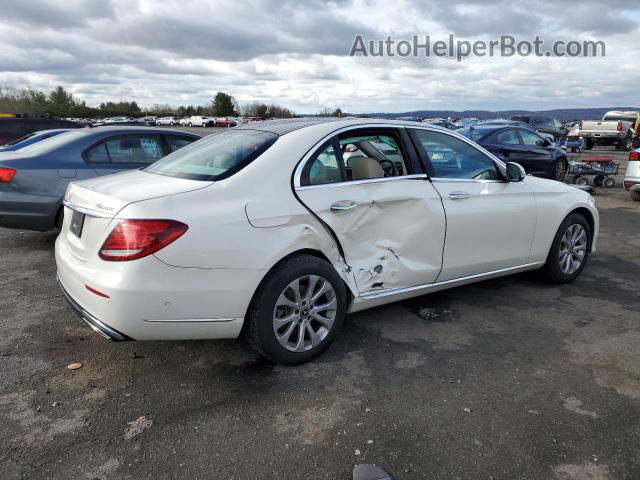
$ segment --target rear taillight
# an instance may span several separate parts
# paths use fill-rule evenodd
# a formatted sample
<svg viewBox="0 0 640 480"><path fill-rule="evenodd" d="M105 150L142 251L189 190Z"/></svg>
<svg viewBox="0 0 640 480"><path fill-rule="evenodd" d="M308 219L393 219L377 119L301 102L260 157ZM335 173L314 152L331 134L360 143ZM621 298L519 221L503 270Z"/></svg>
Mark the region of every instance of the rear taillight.
<svg viewBox="0 0 640 480"><path fill-rule="evenodd" d="M632 151L629 153L629 157L628 160L631 161L639 161L640 159L640 155L638 151Z"/></svg>
<svg viewBox="0 0 640 480"><path fill-rule="evenodd" d="M617 125L617 129L618 131L622 131L623 129L622 121L618 121Z"/></svg>
<svg viewBox="0 0 640 480"><path fill-rule="evenodd" d="M0 183L11 183L15 175L16 171L15 169L2 167L1 169L0 167Z"/></svg>
<svg viewBox="0 0 640 480"><path fill-rule="evenodd" d="M165 247L183 235L189 229L186 224L172 220L121 220L111 232L103 244L99 252L100 258L107 261L128 261L138 259L149 255Z"/></svg>

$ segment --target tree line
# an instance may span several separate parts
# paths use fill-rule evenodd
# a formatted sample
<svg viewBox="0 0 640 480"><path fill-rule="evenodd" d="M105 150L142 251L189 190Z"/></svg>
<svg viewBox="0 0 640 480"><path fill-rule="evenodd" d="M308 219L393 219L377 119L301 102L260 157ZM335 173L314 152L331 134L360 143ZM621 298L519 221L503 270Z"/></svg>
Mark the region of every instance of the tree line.
<svg viewBox="0 0 640 480"><path fill-rule="evenodd" d="M57 87L48 94L40 90L28 88L20 90L11 87L0 85L0 113L22 114L32 116L46 116L84 118L101 118L118 116L139 117L150 115L157 116L176 116L183 117L197 115L220 117L235 116L258 117L263 119L274 118L288 118L296 116L294 112L282 106L257 102L240 105L233 96L223 92L218 92L208 104L197 106L189 105L176 107L166 104L157 104L146 108L142 107L135 101L104 102L96 107L88 106L85 101L76 98L61 86Z"/></svg>

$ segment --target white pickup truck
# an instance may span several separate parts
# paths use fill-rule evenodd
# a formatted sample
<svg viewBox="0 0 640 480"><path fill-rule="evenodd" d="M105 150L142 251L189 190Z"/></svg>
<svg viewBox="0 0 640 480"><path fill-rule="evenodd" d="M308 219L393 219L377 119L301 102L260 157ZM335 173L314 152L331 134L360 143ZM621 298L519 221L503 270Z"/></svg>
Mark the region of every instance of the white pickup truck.
<svg viewBox="0 0 640 480"><path fill-rule="evenodd" d="M584 138L587 150L591 149L595 145L614 145L621 150L631 150L633 141L633 132L632 128L640 116L640 112L634 111L610 111L605 114L602 120L598 121L581 121L579 135Z"/></svg>

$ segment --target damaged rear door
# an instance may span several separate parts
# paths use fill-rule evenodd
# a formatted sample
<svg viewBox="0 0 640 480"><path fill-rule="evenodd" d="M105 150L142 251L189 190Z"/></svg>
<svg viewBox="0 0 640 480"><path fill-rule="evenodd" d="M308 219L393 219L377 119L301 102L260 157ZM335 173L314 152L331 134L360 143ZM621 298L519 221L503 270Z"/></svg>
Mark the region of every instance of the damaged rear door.
<svg viewBox="0 0 640 480"><path fill-rule="evenodd" d="M296 189L297 196L332 232L342 249L346 262L350 267L360 293L382 290L389 290L433 283L441 270L445 231L445 217L441 198L420 167L414 150L402 128L377 128L375 129L351 129L337 135L323 144L304 162Z"/></svg>

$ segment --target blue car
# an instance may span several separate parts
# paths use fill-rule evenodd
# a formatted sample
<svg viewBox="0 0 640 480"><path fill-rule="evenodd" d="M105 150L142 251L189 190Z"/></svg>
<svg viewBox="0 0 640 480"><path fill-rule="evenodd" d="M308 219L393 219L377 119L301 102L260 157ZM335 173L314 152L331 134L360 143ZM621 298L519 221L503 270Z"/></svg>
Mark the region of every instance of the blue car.
<svg viewBox="0 0 640 480"><path fill-rule="evenodd" d="M519 125L487 122L487 124L481 124L460 129L457 132L482 146L505 162L515 162L521 165L527 173L532 175L561 181L565 179L568 169L568 162L565 151L556 147L548 138L544 138L537 132L527 126L523 127Z"/></svg>
<svg viewBox="0 0 640 480"><path fill-rule="evenodd" d="M8 143L6 145L0 146L0 152L10 151L14 151L53 136L70 131L70 129L52 129L48 130L44 130L31 133Z"/></svg>
<svg viewBox="0 0 640 480"><path fill-rule="evenodd" d="M12 152L0 152L0 227L45 231L60 227L62 220L62 201L69 182L145 167L169 154L201 138L197 135L173 129L162 129L146 127L126 127L107 126L103 127L77 129L46 139Z"/></svg>

